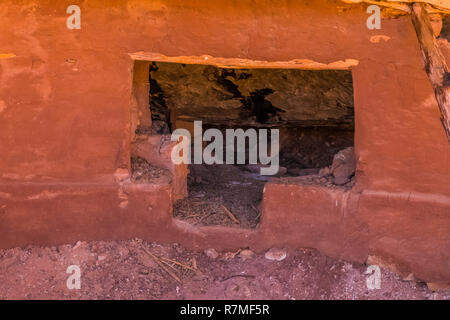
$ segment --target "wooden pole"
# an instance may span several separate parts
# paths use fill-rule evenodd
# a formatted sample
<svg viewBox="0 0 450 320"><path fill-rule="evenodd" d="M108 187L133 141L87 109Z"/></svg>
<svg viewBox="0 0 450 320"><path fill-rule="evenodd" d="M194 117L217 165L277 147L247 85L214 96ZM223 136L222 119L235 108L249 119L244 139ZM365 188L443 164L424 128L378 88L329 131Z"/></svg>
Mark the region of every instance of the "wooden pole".
<svg viewBox="0 0 450 320"><path fill-rule="evenodd" d="M412 20L421 48L426 70L434 90L440 111L441 117L441 121L449 143L450 145L450 75L449 70L446 64L445 58L439 48L434 35L426 9L426 5L422 3L413 3Z"/></svg>

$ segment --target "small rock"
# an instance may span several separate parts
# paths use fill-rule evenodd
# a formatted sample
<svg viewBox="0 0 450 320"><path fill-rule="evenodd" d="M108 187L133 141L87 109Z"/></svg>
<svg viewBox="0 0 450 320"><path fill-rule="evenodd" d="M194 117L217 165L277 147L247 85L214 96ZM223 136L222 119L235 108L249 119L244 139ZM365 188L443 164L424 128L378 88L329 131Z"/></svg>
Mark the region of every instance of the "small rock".
<svg viewBox="0 0 450 320"><path fill-rule="evenodd" d="M102 255L98 256L97 260L100 261L102 261L106 259L106 256L105 255Z"/></svg>
<svg viewBox="0 0 450 320"><path fill-rule="evenodd" d="M340 169L336 169L333 174L334 175L334 179L333 181L335 185L343 185L350 181L350 179L344 175L346 175L347 174L342 173L343 169L338 168Z"/></svg>
<svg viewBox="0 0 450 320"><path fill-rule="evenodd" d="M356 166L356 160L353 146L345 149L338 152L334 157L332 165L330 169L334 177L334 183L337 185L342 185L350 181L350 177L355 174Z"/></svg>
<svg viewBox="0 0 450 320"><path fill-rule="evenodd" d="M266 259L274 261L281 261L285 259L287 255L287 253L286 251L282 249L273 248L266 252L265 257Z"/></svg>
<svg viewBox="0 0 450 320"><path fill-rule="evenodd" d="M216 250L212 248L208 248L210 249L206 249L204 253L207 254L205 255L212 259L216 259L218 256L218 254Z"/></svg>
<svg viewBox="0 0 450 320"><path fill-rule="evenodd" d="M254 256L254 252L250 250L246 249L242 250L239 254L239 256L245 260L246 259L250 258Z"/></svg>

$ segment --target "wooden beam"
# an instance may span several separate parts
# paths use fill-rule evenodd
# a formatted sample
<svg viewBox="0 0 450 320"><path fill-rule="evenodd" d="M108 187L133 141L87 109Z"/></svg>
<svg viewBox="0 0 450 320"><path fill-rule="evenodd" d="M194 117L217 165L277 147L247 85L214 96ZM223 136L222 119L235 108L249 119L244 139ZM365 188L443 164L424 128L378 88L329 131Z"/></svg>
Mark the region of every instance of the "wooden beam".
<svg viewBox="0 0 450 320"><path fill-rule="evenodd" d="M422 3L414 3L411 17L420 44L425 67L434 90L440 111L442 123L450 145L450 85L448 79L450 79L450 73L444 57L435 39L428 14L426 10L426 5Z"/></svg>
<svg viewBox="0 0 450 320"><path fill-rule="evenodd" d="M215 57L207 55L197 56L166 56L162 54L149 52L135 52L128 55L134 60L146 61L179 63L188 64L192 64L211 65L222 68L231 68L235 69L252 68L269 68L292 69L319 70L327 70L331 69L336 70L348 70L358 65L360 61L353 59L348 59L336 61L329 63L324 63L306 59L296 59L288 61L266 61L252 60L240 58L231 58Z"/></svg>
<svg viewBox="0 0 450 320"><path fill-rule="evenodd" d="M449 14L450 12L450 0L341 0L342 2L352 4L359 3L374 4L380 6L394 9L403 11L408 13L411 12L410 5L416 3L429 4L427 9L429 12Z"/></svg>

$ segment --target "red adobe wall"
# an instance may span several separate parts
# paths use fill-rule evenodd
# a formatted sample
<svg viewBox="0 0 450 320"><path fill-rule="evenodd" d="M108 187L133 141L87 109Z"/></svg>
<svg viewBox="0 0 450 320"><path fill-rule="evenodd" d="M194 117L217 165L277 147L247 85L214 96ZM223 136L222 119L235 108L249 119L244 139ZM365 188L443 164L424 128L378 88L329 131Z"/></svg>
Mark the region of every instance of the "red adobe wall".
<svg viewBox="0 0 450 320"><path fill-rule="evenodd" d="M157 1L119 0L112 2L103 1L3 0L0 4L0 180L0 248L32 243L46 244L84 239L117 239L137 237L163 241L176 240L198 248L214 244L222 248L248 245L260 249L273 245L313 246L331 255L362 261L370 254L391 258L426 281L450 282L450 149L440 122L438 106L424 68L415 32L408 16L382 20L382 30L367 30L365 6L348 6L336 1L287 1L213 0ZM130 143L130 109L133 62L128 54L139 51L152 52L174 57L207 55L218 57L270 61L309 59L323 64L352 58L360 62L353 69L356 121L355 144L358 161L357 184L351 192L339 195L338 212L330 211L338 196L322 191L321 196L296 184L270 183L265 190L262 223L257 231L193 228L171 218L171 185L136 186L120 179L120 169L129 167ZM81 6L82 30L67 30L65 9L72 3ZM372 41L376 35L386 35L388 40ZM339 214L326 223L322 215ZM313 228L305 228L306 221L312 222ZM311 216L308 207L318 212Z"/></svg>

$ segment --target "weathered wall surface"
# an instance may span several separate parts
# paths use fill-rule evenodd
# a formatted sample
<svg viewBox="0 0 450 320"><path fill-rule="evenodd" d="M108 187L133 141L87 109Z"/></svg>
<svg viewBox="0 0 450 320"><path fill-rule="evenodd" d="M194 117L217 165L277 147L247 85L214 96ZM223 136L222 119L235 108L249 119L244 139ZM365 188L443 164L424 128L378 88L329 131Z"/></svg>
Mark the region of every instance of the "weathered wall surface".
<svg viewBox="0 0 450 320"><path fill-rule="evenodd" d="M209 54L213 56L245 58L259 60L280 61L304 58L326 63L351 58L359 60L359 65L353 69L357 120L357 146L361 159L361 168L371 186L391 190L408 189L449 194L448 175L449 151L442 135L435 101L423 67L415 35L408 17L383 21L381 30L370 31L365 26L366 15L362 8L340 11L323 0L310 5L289 3L274 6L270 1L260 1L256 7L245 1L225 2L216 0L205 3L201 1L184 2L182 6L177 1L118 1L107 5L99 0L82 6L82 30L66 29L66 3L50 1L1 1L1 53L13 53L17 57L1 60L1 93L2 107L0 133L2 138L0 166L2 180L28 181L106 179L120 166L127 162L127 152L131 75L132 64L127 54L141 50L173 56ZM372 44L370 37L381 34L388 35L390 40Z"/></svg>
<svg viewBox="0 0 450 320"><path fill-rule="evenodd" d="M114 186L105 188L107 203L121 203L120 185L114 175L117 169L129 166L130 110L133 62L128 54L140 51L160 53L169 56L209 56L270 61L289 61L295 59L309 59L323 64L351 58L360 61L353 71L356 128L355 145L358 159L357 190L360 200L356 214L365 227L366 250L376 250L379 243L421 272L422 276L437 281L450 280L450 246L449 231L450 209L450 149L439 119L439 110L421 58L418 42L410 19L407 15L396 19L382 18L382 30L367 30L365 5L348 6L332 1L271 1L265 0L157 1L119 0L112 2L100 1L2 0L0 4L0 155L0 247L22 245L28 242L71 241L77 237L94 238L99 234L105 237L130 237L151 219L151 214L132 214L141 198L130 190L129 207L109 205L108 214L100 214L98 219L92 217L104 209L89 186L93 182ZM46 196L31 199L23 194L40 194L51 187L53 191L76 182L87 182L85 195L60 202ZM81 6L82 30L66 29L66 6L77 3ZM432 273L410 249L417 243L422 244L419 248L433 250L425 257L437 266ZM61 218L61 212L80 217L72 224ZM120 233L115 233L110 221L122 224ZM421 200L421 206L408 205L408 198ZM175 235L178 225L163 231ZM438 225L440 231L434 235L432 228ZM157 232L146 237L162 238ZM23 227L32 220L34 228ZM155 194L153 199L167 199ZM82 214L87 207L91 215ZM284 216L288 225L290 216ZM43 221L53 221L51 226Z"/></svg>

